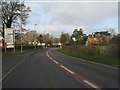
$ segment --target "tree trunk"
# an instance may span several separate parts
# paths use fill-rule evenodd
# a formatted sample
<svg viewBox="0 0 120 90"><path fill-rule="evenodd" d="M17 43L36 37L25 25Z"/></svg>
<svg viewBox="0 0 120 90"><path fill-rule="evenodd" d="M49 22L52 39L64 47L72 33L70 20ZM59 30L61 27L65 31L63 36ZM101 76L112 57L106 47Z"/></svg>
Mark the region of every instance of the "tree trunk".
<svg viewBox="0 0 120 90"><path fill-rule="evenodd" d="M3 29L2 34L3 39L4 37L4 28L5 26L2 22L2 31Z"/></svg>
<svg viewBox="0 0 120 90"><path fill-rule="evenodd" d="M12 23L12 20L11 19L7 21L6 28L10 28Z"/></svg>

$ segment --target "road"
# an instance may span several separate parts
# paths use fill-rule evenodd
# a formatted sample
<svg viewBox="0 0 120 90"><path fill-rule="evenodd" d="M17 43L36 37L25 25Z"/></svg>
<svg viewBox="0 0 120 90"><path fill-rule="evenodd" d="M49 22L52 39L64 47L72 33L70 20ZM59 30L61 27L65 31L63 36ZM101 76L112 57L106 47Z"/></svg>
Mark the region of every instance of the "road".
<svg viewBox="0 0 120 90"><path fill-rule="evenodd" d="M28 57L18 61L18 64L15 64L15 66L6 72L3 76L2 84L3 88L118 88L118 70L97 64L95 64L87 62L73 58L69 56L64 55L56 51L56 50L52 48L50 49L40 50L37 52L33 54L32 54ZM4 65L4 71L6 67Z"/></svg>

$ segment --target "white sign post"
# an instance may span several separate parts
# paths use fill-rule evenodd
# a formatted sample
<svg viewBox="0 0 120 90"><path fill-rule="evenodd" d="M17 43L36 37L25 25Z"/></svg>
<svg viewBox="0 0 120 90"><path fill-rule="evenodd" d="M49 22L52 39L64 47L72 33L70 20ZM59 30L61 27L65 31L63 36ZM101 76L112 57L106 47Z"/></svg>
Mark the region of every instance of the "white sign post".
<svg viewBox="0 0 120 90"><path fill-rule="evenodd" d="M14 31L13 33L14 29L12 28L5 28L5 34L4 32L5 36L4 34L5 38L6 48L14 48Z"/></svg>

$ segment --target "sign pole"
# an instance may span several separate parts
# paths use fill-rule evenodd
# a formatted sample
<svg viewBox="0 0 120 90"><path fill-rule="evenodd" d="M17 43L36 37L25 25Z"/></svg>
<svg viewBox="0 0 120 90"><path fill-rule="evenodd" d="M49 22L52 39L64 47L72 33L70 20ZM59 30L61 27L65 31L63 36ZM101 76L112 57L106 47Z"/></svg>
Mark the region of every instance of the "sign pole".
<svg viewBox="0 0 120 90"><path fill-rule="evenodd" d="M5 44L5 54L6 52L6 42Z"/></svg>
<svg viewBox="0 0 120 90"><path fill-rule="evenodd" d="M14 43L14 55L15 53L15 28L13 31L13 36L14 38L13 37Z"/></svg>

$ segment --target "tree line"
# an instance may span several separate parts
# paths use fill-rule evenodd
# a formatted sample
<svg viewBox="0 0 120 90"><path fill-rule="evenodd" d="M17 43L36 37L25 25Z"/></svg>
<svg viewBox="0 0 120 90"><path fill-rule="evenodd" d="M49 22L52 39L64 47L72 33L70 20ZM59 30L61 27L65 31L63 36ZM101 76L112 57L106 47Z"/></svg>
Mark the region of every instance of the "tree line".
<svg viewBox="0 0 120 90"><path fill-rule="evenodd" d="M50 45L48 46L58 45L58 43L61 43L63 45L85 45L88 38L89 37L85 34L83 29L81 28L79 29L74 29L72 34L71 35L67 33L62 32L59 38L55 38L51 35L49 33L45 34L38 34L38 33L34 31L30 31L24 34L25 33L20 33L20 29L19 29L15 32L16 34L15 38L16 40L16 45L20 45L20 40L22 40L21 42L25 45L30 45L30 42L32 42L31 45L37 44L34 42L41 43L45 43L46 46ZM0 1L0 20L1 18L0 27L0 31L2 34L4 38L4 28L9 28L17 26L15 27L19 28L20 27L20 23L19 19L21 19L21 23L22 25L26 25L27 23L27 19L29 16L29 14L31 11L30 7L25 5L24 2L17 1L15 2L4 2ZM104 43L103 41L105 40L106 36L112 35L112 33L114 30L115 29L111 29L111 33L107 32L109 31L103 32L96 32L94 33L98 35L94 37L97 37L98 39L99 44ZM22 32L26 29L22 28ZM20 39L21 37L22 35L22 39Z"/></svg>

